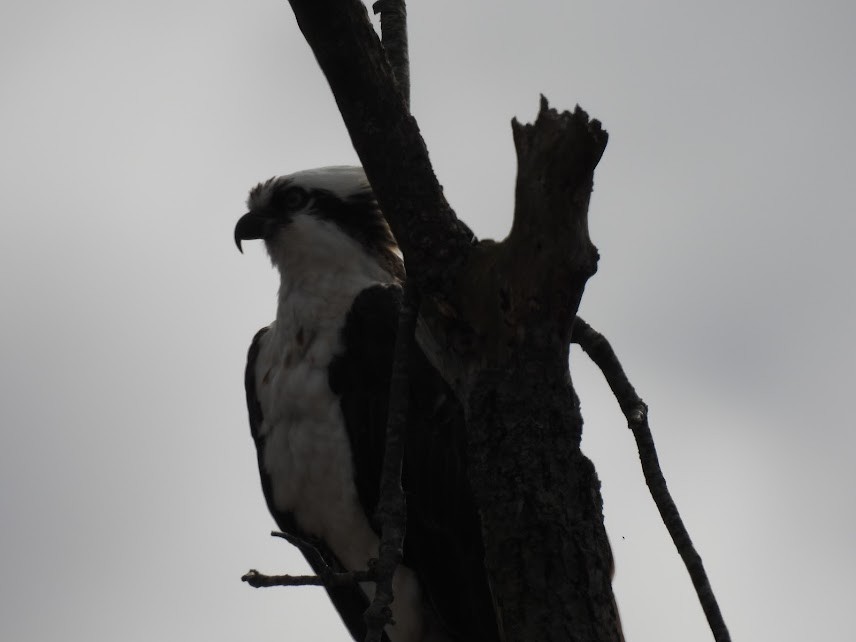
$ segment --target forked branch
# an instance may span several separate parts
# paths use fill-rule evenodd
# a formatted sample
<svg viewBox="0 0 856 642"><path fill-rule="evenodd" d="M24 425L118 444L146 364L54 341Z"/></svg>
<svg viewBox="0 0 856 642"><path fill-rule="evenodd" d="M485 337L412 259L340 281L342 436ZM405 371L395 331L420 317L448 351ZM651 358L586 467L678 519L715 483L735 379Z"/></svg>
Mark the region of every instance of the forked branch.
<svg viewBox="0 0 856 642"><path fill-rule="evenodd" d="M254 569L250 570L240 579L255 588L266 588L276 586L323 586L329 588L348 586L367 581L375 581L376 575L376 560L368 560L368 570L341 572L334 572L312 542L289 533L274 531L270 535L284 539L299 549L313 568L317 570L317 575L266 575Z"/></svg>

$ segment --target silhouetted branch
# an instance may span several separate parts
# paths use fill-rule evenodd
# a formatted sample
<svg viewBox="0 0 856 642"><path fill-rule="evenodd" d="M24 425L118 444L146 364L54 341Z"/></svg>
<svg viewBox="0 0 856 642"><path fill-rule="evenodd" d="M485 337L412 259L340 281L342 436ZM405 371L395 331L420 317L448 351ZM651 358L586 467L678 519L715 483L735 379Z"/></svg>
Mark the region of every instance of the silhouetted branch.
<svg viewBox="0 0 856 642"><path fill-rule="evenodd" d="M368 570L351 571L338 573L333 571L311 541L286 532L272 531L271 536L284 539L298 548L313 568L317 569L318 575L265 575L254 569L249 570L241 579L255 588L261 588L277 586L322 586L330 588L350 585L357 582L375 581L376 575L376 560L368 560Z"/></svg>
<svg viewBox="0 0 856 642"><path fill-rule="evenodd" d="M317 575L267 575L260 573L253 568L240 578L252 587L259 588L278 586L323 586L329 588L347 586L360 582L374 581L375 574L371 571L353 571L341 573L333 573L324 577Z"/></svg>
<svg viewBox="0 0 856 642"><path fill-rule="evenodd" d="M311 566L316 572L322 583L333 577L335 574L319 551L316 543L309 538L303 538L293 534L277 531L272 531L271 536L284 539L299 549Z"/></svg>
<svg viewBox="0 0 856 642"><path fill-rule="evenodd" d="M418 297L411 283L407 282L404 288L395 345L395 354L390 385L389 404L380 494L376 515L382 529L378 560L375 567L377 579L375 595L365 615L367 628L366 642L380 642L384 626L391 622L392 614L389 606L393 600L393 579L395 571L403 556L403 545L406 529L406 505L401 479L405 432L407 428L409 401L409 370L410 356L413 346L418 303Z"/></svg>
<svg viewBox="0 0 856 642"><path fill-rule="evenodd" d="M401 86L396 80L386 54L370 22L366 9L359 0L289 0L299 26L329 83L358 156L405 258L409 279L415 280L423 297L432 296L448 288L452 276L466 258L473 241L472 232L454 215L433 172L426 146L415 120L409 112Z"/></svg>
<svg viewBox="0 0 856 642"><path fill-rule="evenodd" d="M572 338L602 371L625 416L637 442L644 477L663 521L688 571L716 641L729 642L730 636L706 573L700 556L695 549L669 492L659 464L654 442L648 423L648 408L633 388L608 340L577 316L574 324Z"/></svg>
<svg viewBox="0 0 856 642"><path fill-rule="evenodd" d="M376 585L374 597L364 615L367 626L365 642L381 642L384 627L393 621L390 606L394 598L393 583L394 574L403 557L403 547L406 530L406 502L401 480L404 450L404 434L407 429L409 402L409 364L414 338L418 301L415 283L410 279L405 283L399 315L390 385L385 445L376 518L382 527L376 566ZM373 5L373 10L380 15L383 47L396 79L405 107L409 109L409 67L405 0L380 0Z"/></svg>

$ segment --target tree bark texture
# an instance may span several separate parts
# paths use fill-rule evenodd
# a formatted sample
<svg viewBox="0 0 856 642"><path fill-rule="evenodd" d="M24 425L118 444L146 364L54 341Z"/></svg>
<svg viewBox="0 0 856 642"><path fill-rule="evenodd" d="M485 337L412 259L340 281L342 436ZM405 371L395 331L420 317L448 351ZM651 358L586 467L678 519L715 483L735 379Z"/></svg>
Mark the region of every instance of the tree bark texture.
<svg viewBox="0 0 856 642"><path fill-rule="evenodd" d="M621 634L611 588L612 559L604 528L599 484L592 463L580 453L582 421L568 370L568 346L576 313L587 279L596 271L597 253L588 236L587 215L593 172L608 140L605 132L579 108L572 114L555 112L544 99L534 125L512 124L519 163L514 223L509 237L499 243L483 242L472 252L458 280L456 308L474 335L467 355L466 403L471 484L479 506L485 535L486 561L503 627L509 640L620 640Z"/></svg>
<svg viewBox="0 0 856 642"><path fill-rule="evenodd" d="M604 529L599 483L592 464L579 450L582 422L568 367L568 350L574 319L587 279L596 271L597 253L588 236L587 214L594 170L606 146L607 134L579 108L573 113L551 110L543 98L537 121L531 125L512 124L519 165L513 230L504 241L477 241L447 203L432 170L425 145L403 99L363 5L355 0L290 0L297 20L330 84L356 150L405 257L408 278L416 283L422 299L416 339L464 403L467 418L469 478L481 514L487 568L501 626L507 642L558 641L620 641L620 626L610 585L612 560Z"/></svg>
<svg viewBox="0 0 856 642"><path fill-rule="evenodd" d="M426 145L400 91L380 42L370 22L365 7L357 0L290 0L297 22L329 83L357 153L404 255L409 274L423 295L431 295L443 290L448 282L448 274L465 255L473 240L472 232L456 217L445 198L431 166Z"/></svg>

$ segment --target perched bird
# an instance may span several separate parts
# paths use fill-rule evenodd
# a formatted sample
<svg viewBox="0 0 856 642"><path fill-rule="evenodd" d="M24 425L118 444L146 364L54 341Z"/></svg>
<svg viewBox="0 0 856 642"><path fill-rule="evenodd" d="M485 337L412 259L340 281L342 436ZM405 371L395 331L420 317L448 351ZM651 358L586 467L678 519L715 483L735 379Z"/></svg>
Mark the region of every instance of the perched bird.
<svg viewBox="0 0 856 642"><path fill-rule="evenodd" d="M270 179L250 190L247 213L238 221L233 235L240 250L243 240L262 239L280 278L276 320L256 334L249 350L245 381L249 415L265 499L279 528L312 545L299 547L317 573L325 564L336 571L365 569L369 559L377 556L380 527L374 520L383 458L389 388L404 270L400 252L361 167L325 167ZM446 383L417 347L410 359L410 406L401 479L406 493L407 517L403 561L394 578L393 620L384 633L389 642L493 642L501 639L485 570L480 523L466 477L463 409ZM375 589L372 582L326 590L354 639L365 637L364 612Z"/></svg>

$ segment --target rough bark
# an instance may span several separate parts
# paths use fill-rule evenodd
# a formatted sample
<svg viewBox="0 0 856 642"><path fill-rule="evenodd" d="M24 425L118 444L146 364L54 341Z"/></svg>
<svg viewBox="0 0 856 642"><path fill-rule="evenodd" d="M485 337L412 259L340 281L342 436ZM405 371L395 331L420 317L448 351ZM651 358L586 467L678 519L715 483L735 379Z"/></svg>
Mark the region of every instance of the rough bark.
<svg viewBox="0 0 856 642"><path fill-rule="evenodd" d="M353 143L404 254L409 279L415 282L422 297L417 339L463 402L467 415L469 476L482 518L487 567L502 629L508 642L622 639L610 584L611 555L604 531L599 483L592 465L578 450L582 423L568 368L568 347L574 319L586 282L596 269L597 253L588 236L587 213L593 171L606 145L606 133L582 111L558 113L543 102L534 125L512 124L519 163L514 227L504 242L476 241L450 208L435 177L415 121L410 115L364 8L357 0L290 0L297 20L330 84Z"/></svg>
<svg viewBox="0 0 856 642"><path fill-rule="evenodd" d="M455 215L445 198L431 166L426 146L396 82L380 42L369 20L365 7L357 0L290 0L297 21L330 85L354 146L405 257L408 272L423 295L435 294L443 290L473 241L473 234Z"/></svg>
<svg viewBox="0 0 856 642"><path fill-rule="evenodd" d="M508 640L620 640L621 634L611 588L611 555L604 528L599 483L591 462L579 451L582 421L568 370L568 345L577 309L587 280L596 270L597 252L588 237L587 214L593 171L606 146L607 134L579 108L572 114L555 112L543 101L534 125L513 125L519 164L514 225L508 238L500 243L481 243L471 256L459 278L457 308L475 336L467 356L466 400L470 479L482 515L487 564L503 626Z"/></svg>

